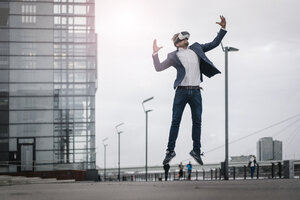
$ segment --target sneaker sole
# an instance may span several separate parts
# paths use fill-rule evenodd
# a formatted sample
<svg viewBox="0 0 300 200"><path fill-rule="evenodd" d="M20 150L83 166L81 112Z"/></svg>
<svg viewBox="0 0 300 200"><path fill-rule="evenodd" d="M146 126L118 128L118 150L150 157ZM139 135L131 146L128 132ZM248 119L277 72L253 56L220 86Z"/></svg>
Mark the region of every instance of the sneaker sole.
<svg viewBox="0 0 300 200"><path fill-rule="evenodd" d="M168 162L164 163L166 162L163 162L163 165L169 164L171 161L176 155L175 156L171 158Z"/></svg>
<svg viewBox="0 0 300 200"><path fill-rule="evenodd" d="M200 164L199 162L196 158L195 159L192 153L190 153L190 155L198 164L203 165L203 160Z"/></svg>

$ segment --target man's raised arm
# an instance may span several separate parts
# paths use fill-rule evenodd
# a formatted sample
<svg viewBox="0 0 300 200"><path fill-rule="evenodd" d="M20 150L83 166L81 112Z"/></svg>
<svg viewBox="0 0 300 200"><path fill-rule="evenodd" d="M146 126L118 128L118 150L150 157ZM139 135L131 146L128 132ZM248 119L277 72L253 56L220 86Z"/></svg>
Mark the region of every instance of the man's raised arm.
<svg viewBox="0 0 300 200"><path fill-rule="evenodd" d="M166 69L171 66L170 63L169 59L167 59L161 63L160 62L158 55L158 51L162 48L164 47L158 47L157 45L156 38L153 42L153 52L152 56L154 65L156 71L162 71Z"/></svg>
<svg viewBox="0 0 300 200"><path fill-rule="evenodd" d="M211 50L218 46L221 42L227 31L225 30L226 26L226 20L224 16L220 16L221 21L220 22L216 22L217 25L218 23L221 27L221 30L220 31L216 37L212 42L208 43L202 44L203 51L206 52Z"/></svg>

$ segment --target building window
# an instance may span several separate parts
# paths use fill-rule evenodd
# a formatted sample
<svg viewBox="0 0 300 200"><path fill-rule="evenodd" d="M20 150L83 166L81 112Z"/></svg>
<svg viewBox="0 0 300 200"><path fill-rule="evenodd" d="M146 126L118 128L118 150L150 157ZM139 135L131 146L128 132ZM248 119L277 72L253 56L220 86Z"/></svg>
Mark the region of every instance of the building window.
<svg viewBox="0 0 300 200"><path fill-rule="evenodd" d="M32 5L26 4L27 5L22 5L22 23L36 23L36 15L35 17L36 11L36 5Z"/></svg>

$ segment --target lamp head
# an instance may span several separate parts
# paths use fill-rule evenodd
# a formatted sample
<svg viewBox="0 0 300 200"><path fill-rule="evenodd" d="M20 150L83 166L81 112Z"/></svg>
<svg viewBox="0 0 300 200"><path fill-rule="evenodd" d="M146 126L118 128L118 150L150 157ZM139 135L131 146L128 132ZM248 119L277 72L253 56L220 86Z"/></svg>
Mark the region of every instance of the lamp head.
<svg viewBox="0 0 300 200"><path fill-rule="evenodd" d="M239 51L239 49L232 47L228 47L228 51Z"/></svg>

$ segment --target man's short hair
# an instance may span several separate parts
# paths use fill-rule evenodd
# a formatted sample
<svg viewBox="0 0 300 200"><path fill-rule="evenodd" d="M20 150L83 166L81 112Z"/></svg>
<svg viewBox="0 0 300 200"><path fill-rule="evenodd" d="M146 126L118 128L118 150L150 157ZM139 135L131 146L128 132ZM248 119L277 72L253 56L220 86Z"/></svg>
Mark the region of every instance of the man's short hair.
<svg viewBox="0 0 300 200"><path fill-rule="evenodd" d="M178 37L180 33L178 33L174 34L174 36L172 38L173 43L176 48L176 42L178 39Z"/></svg>

